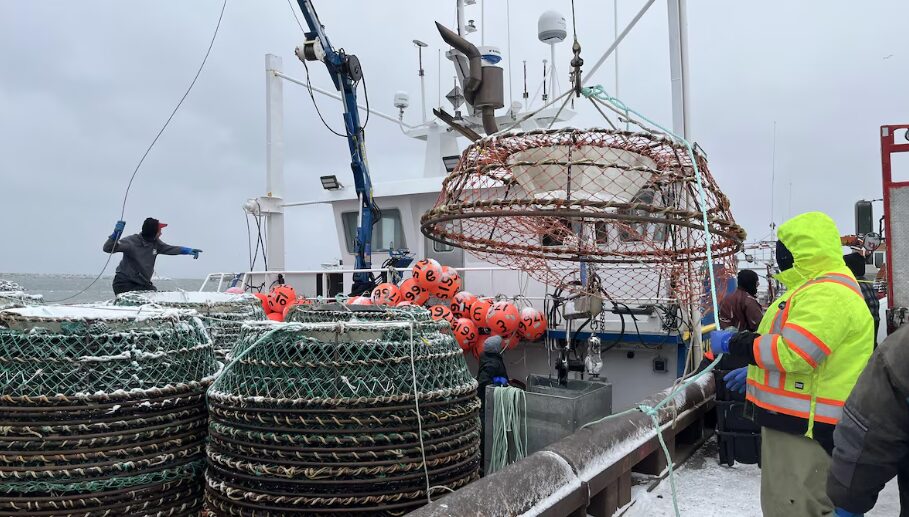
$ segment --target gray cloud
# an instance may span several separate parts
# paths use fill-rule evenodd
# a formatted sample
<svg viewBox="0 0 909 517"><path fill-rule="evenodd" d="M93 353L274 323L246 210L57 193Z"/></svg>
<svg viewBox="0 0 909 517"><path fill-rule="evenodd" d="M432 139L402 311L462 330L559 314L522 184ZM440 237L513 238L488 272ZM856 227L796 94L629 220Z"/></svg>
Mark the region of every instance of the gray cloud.
<svg viewBox="0 0 909 517"><path fill-rule="evenodd" d="M93 273L105 262L100 246L117 218L123 191L134 164L189 82L212 32L221 0L134 2L106 1L70 2L0 1L0 138L0 185L5 215L0 230L0 271ZM689 1L691 93L694 136L708 154L712 170L732 200L735 215L754 238L767 234L770 214L771 122L777 121L776 220L806 210L830 212L845 232L851 230L853 201L880 196L880 161L877 135L880 124L905 122L909 101L902 91L909 71L901 23L909 14L909 5L895 0L862 4L847 1L755 2ZM159 274L175 277L200 276L209 271L244 269L247 260L246 229L240 205L264 190L264 53L282 55L286 72L302 79L305 73L291 51L303 39L285 1L229 1L221 33L199 83L140 171L127 207L128 230L135 230L149 214L170 223L165 240L206 249L203 261L169 258L159 261ZM411 92L410 122L419 116L416 53L409 40L418 38L431 43L426 62L430 106L435 104L440 79L443 93L451 86L450 67L438 75L435 50L442 46L431 21L453 24L453 2L336 0L316 2L333 44L357 54L364 65L372 106L390 113L392 93L402 89ZM318 175L333 173L344 179L349 173L346 143L323 128L303 88L285 86L287 200L305 200L318 191ZM621 98L658 121L671 123L665 5L658 1L620 49ZM337 255L329 209L323 207L295 208L288 216L288 268L311 268ZM421 175L422 147L388 122L373 117L367 135L369 158L375 182ZM570 13L569 1L511 1L513 78L518 84L522 60L528 60L532 95L540 79L540 63L549 50L536 40L536 17L548 7ZM589 67L612 40L612 5L608 2L577 0L578 34ZM486 5L487 42L505 47L505 1L497 0ZM325 118L336 128L341 126L339 103L317 96ZM576 125L602 125L596 113L582 107ZM643 2L620 2L620 18L627 21ZM610 62L595 79L612 90L614 79ZM311 66L316 85L330 87L324 70ZM559 46L560 69L567 73L569 43ZM469 15L481 23L478 5Z"/></svg>

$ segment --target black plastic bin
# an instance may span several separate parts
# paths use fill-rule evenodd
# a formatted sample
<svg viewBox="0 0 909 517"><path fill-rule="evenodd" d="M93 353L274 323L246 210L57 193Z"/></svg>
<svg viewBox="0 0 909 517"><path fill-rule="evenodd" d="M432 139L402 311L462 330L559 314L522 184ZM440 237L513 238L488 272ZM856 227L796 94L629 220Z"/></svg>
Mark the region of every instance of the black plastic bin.
<svg viewBox="0 0 909 517"><path fill-rule="evenodd" d="M744 393L727 391L723 377L738 366L720 363L717 367L725 367L729 369L716 368L713 372L716 385L717 437L719 448L719 463L733 466L735 462L746 464L760 464L761 440L760 427L743 414L746 406Z"/></svg>

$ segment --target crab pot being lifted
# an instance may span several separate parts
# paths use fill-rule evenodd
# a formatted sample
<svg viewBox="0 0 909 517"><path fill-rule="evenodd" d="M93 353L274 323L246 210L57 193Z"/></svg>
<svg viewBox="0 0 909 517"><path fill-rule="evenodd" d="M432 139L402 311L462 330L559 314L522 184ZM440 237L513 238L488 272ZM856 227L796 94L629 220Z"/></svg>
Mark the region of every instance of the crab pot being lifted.
<svg viewBox="0 0 909 517"><path fill-rule="evenodd" d="M541 130L485 137L464 150L457 168L443 181L443 190L434 208L422 216L422 232L434 240L462 248L493 264L520 269L552 287L599 296L618 304L654 300L690 305L702 303L708 254L708 235L705 231L697 173L702 183L714 264L720 282L735 271L734 255L741 247L745 232L733 220L728 201L709 172L705 156L659 133L600 129Z"/></svg>

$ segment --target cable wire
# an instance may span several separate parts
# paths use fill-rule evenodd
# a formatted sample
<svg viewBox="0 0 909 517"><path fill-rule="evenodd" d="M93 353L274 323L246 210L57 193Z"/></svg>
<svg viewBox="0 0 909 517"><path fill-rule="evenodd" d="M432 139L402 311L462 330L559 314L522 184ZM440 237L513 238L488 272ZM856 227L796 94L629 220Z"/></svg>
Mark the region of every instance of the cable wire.
<svg viewBox="0 0 909 517"><path fill-rule="evenodd" d="M124 193L121 209L120 220L124 218L126 206L131 187L142 165L192 90L204 68L220 29L226 7L227 0L223 0L218 19L212 36L203 58L190 84L166 120L139 160L130 178ZM89 290L104 274L111 261L120 238L119 236L115 239L113 248L100 272L85 288L70 296L60 299L47 301L54 303L66 301L77 297Z"/></svg>

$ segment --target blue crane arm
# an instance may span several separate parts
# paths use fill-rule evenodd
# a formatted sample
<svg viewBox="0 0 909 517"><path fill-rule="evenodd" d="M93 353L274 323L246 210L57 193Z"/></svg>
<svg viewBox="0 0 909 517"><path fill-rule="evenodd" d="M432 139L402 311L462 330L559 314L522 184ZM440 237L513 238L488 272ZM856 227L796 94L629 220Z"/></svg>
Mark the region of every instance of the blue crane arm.
<svg viewBox="0 0 909 517"><path fill-rule="evenodd" d="M334 49L329 40L310 0L297 0L309 30L306 34L307 40L316 40L324 56L319 58L326 66L336 89L340 92L343 100L345 129L348 142L355 187L360 203L360 214L357 231L355 269L371 269L371 246L374 221L378 210L373 198L372 185L367 162L363 129L361 125L357 103L357 84L362 75L356 57ZM365 273L354 275L354 283L367 282L371 275Z"/></svg>

